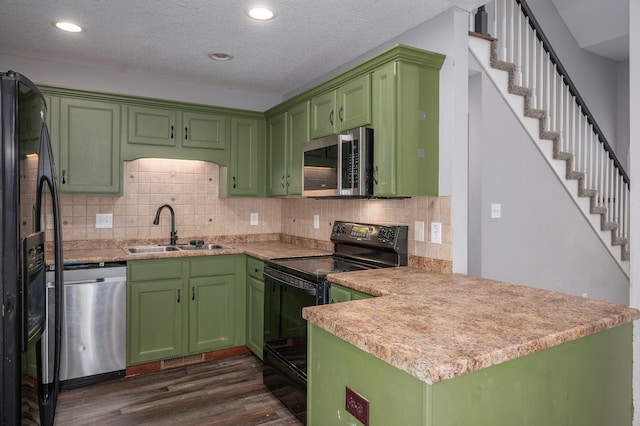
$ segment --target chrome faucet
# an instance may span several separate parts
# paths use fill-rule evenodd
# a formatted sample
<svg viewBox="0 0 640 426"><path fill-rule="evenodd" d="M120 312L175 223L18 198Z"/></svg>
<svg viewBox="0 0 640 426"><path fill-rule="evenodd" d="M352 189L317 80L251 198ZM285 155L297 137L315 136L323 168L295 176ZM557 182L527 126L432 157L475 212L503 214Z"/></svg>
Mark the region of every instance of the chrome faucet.
<svg viewBox="0 0 640 426"><path fill-rule="evenodd" d="M175 216L173 208L168 204L164 204L157 209L154 221L153 222L154 226L159 224L160 214L163 208L167 208L170 212L171 216L171 228L170 241L170 245L176 245L178 237L175 228Z"/></svg>

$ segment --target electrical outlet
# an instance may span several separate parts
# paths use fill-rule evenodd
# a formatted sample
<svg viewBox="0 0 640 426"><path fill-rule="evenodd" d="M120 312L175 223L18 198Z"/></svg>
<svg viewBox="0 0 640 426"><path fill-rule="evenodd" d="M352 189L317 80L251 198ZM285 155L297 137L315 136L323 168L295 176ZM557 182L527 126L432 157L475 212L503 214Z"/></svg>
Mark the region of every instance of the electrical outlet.
<svg viewBox="0 0 640 426"><path fill-rule="evenodd" d="M110 213L106 214L96 214L96 217L95 228L113 228L113 215Z"/></svg>
<svg viewBox="0 0 640 426"><path fill-rule="evenodd" d="M417 241L421 242L425 241L425 230L424 225L425 225L424 221L415 221L414 224L414 240Z"/></svg>
<svg viewBox="0 0 640 426"><path fill-rule="evenodd" d="M259 214L257 213L250 213L250 225L254 226L259 224Z"/></svg>
<svg viewBox="0 0 640 426"><path fill-rule="evenodd" d="M369 426L369 401L361 395L350 388L351 387L346 386L345 397L345 405L346 411L353 415L355 418L365 426Z"/></svg>
<svg viewBox="0 0 640 426"><path fill-rule="evenodd" d="M437 222L432 222L431 225L431 243L437 244L441 244L442 242L442 224Z"/></svg>
<svg viewBox="0 0 640 426"><path fill-rule="evenodd" d="M491 204L491 218L501 218L501 204Z"/></svg>
<svg viewBox="0 0 640 426"><path fill-rule="evenodd" d="M320 227L319 214L318 216L317 214L313 216L313 228L315 229L319 229Z"/></svg>

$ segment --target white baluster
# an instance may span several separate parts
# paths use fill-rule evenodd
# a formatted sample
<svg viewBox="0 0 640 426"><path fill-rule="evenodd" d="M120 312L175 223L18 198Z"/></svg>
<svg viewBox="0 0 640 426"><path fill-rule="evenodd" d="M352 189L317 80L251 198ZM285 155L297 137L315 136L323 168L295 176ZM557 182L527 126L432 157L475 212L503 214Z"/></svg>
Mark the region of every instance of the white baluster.
<svg viewBox="0 0 640 426"><path fill-rule="evenodd" d="M507 19L506 0L502 0L502 4L503 6L501 12L501 35L500 40L501 46L500 59L504 61L508 61L507 54L507 49L506 45L507 31L506 27L507 23Z"/></svg>
<svg viewBox="0 0 640 426"><path fill-rule="evenodd" d="M537 87L537 51L536 46L537 34L536 30L533 30L532 39L532 47L531 51L532 57L531 73L532 73L531 83L532 95L531 100L532 108L538 109Z"/></svg>
<svg viewBox="0 0 640 426"><path fill-rule="evenodd" d="M515 78L517 86L522 86L522 70L521 72L522 64L522 14L519 7L517 9L517 51L516 74Z"/></svg>

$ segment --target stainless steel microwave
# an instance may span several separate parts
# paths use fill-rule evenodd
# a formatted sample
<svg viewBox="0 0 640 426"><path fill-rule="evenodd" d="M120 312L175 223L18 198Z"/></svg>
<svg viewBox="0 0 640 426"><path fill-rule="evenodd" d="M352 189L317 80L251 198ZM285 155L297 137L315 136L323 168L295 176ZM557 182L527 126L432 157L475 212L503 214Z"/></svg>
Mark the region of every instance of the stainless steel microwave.
<svg viewBox="0 0 640 426"><path fill-rule="evenodd" d="M310 141L303 144L303 196L320 198L325 197L340 197L367 198L373 196L373 129L362 127Z"/></svg>

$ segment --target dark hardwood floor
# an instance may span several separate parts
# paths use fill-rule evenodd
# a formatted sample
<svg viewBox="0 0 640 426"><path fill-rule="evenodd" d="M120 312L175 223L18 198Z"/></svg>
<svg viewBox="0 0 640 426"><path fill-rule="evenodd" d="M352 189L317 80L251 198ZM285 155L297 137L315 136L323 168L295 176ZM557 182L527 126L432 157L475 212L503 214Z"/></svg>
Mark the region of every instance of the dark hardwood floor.
<svg viewBox="0 0 640 426"><path fill-rule="evenodd" d="M59 397L55 424L60 426L85 425L166 425L170 424L193 425L302 425L262 384L262 364L257 358L249 354L130 377L63 391Z"/></svg>

